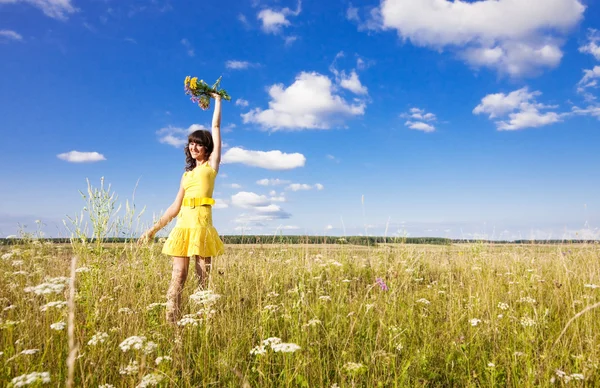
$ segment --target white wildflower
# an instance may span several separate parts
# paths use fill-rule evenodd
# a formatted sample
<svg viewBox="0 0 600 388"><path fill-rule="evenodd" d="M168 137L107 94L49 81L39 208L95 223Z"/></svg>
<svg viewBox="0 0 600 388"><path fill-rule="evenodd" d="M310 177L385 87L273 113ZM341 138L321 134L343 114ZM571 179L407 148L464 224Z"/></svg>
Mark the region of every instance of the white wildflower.
<svg viewBox="0 0 600 388"><path fill-rule="evenodd" d="M261 345L254 347L250 352L251 355L261 355L266 353L266 347L262 345Z"/></svg>
<svg viewBox="0 0 600 388"><path fill-rule="evenodd" d="M49 372L33 372L33 373L21 375L12 379L11 383L13 387L22 387L33 384L39 382L43 384L50 383L51 380Z"/></svg>
<svg viewBox="0 0 600 388"><path fill-rule="evenodd" d="M21 266L25 263L24 262L23 260L13 260L11 264L16 267Z"/></svg>
<svg viewBox="0 0 600 388"><path fill-rule="evenodd" d="M349 279L343 279L342 282L345 283L349 283L352 281Z"/></svg>
<svg viewBox="0 0 600 388"><path fill-rule="evenodd" d="M189 297L191 300L197 303L204 304L213 304L222 296L218 294L216 294L211 290L200 290L198 291L197 291Z"/></svg>
<svg viewBox="0 0 600 388"><path fill-rule="evenodd" d="M139 369L139 365L137 361L132 361L125 367L120 369L119 373L122 375L134 375L138 373Z"/></svg>
<svg viewBox="0 0 600 388"><path fill-rule="evenodd" d="M321 295L323 296L319 296L319 300L327 301L331 301L333 299L330 296L326 295Z"/></svg>
<svg viewBox="0 0 600 388"><path fill-rule="evenodd" d="M359 373L364 371L366 370L366 366L360 363L351 362L347 362L343 367L348 373L353 374Z"/></svg>
<svg viewBox="0 0 600 388"><path fill-rule="evenodd" d="M16 308L16 306L14 305L10 305L8 306L4 308L3 307L3 311L8 311Z"/></svg>
<svg viewBox="0 0 600 388"><path fill-rule="evenodd" d="M291 353L295 352L301 349L302 348L298 345L293 343L281 343L277 344L271 344L271 346L272 350L276 352Z"/></svg>
<svg viewBox="0 0 600 388"><path fill-rule="evenodd" d="M536 304L536 300L528 296L527 297L523 297L519 299L519 302L523 303Z"/></svg>
<svg viewBox="0 0 600 388"><path fill-rule="evenodd" d="M417 300L416 303L425 304L423 305L428 305L430 304L430 300L429 302L428 300L424 298L421 298Z"/></svg>
<svg viewBox="0 0 600 388"><path fill-rule="evenodd" d="M119 346L123 352L125 352L133 348L133 349L138 350L142 349L143 346L146 340L146 336L131 336L124 340Z"/></svg>
<svg viewBox="0 0 600 388"><path fill-rule="evenodd" d="M268 298L274 298L279 296L279 294L273 291L274 292L270 292L265 296Z"/></svg>
<svg viewBox="0 0 600 388"><path fill-rule="evenodd" d="M279 308L279 306L277 305L267 305L262 309L273 312L278 310Z"/></svg>
<svg viewBox="0 0 600 388"><path fill-rule="evenodd" d="M12 272L12 275L18 276L21 275L29 275L29 273L28 272L23 270L18 270L20 271L16 271Z"/></svg>
<svg viewBox="0 0 600 388"><path fill-rule="evenodd" d="M585 379L583 374L577 373L573 373L575 374L571 374L570 377L574 380L583 380Z"/></svg>
<svg viewBox="0 0 600 388"><path fill-rule="evenodd" d="M161 307L165 307L166 305L166 303L152 303L146 307L146 310L149 311L154 310L156 308Z"/></svg>
<svg viewBox="0 0 600 388"><path fill-rule="evenodd" d="M328 263L333 266L342 267L343 265L343 264L337 261L333 260L332 260Z"/></svg>
<svg viewBox="0 0 600 388"><path fill-rule="evenodd" d="M159 365L164 362L168 361L172 361L172 357L168 356L160 356L156 358L155 363L157 365Z"/></svg>
<svg viewBox="0 0 600 388"><path fill-rule="evenodd" d="M279 344L283 342L282 341L281 338L275 337L271 337L262 341L262 344L265 346L271 346L275 344Z"/></svg>
<svg viewBox="0 0 600 388"><path fill-rule="evenodd" d="M124 308L119 308L118 313L123 313L129 315L133 314L134 312L133 310L127 307L122 307Z"/></svg>
<svg viewBox="0 0 600 388"><path fill-rule="evenodd" d="M502 310L506 310L509 309L509 305L505 303L501 302L499 302L497 307Z"/></svg>
<svg viewBox="0 0 600 388"><path fill-rule="evenodd" d="M143 349L143 353L147 355L148 355L154 352L158 347L158 345L154 342L151 341L147 342Z"/></svg>
<svg viewBox="0 0 600 388"><path fill-rule="evenodd" d="M497 317L498 319L502 319L504 315L502 314L498 314Z"/></svg>
<svg viewBox="0 0 600 388"><path fill-rule="evenodd" d="M531 327L536 325L536 321L533 319L529 317L524 317L522 318L521 318L520 322L523 327Z"/></svg>
<svg viewBox="0 0 600 388"><path fill-rule="evenodd" d="M41 295L55 293L59 293L63 291L65 287L65 284L58 283L54 283L46 282L48 283L43 283L36 286L31 287L27 287L23 290L28 293L32 292L37 295Z"/></svg>
<svg viewBox="0 0 600 388"><path fill-rule="evenodd" d="M487 366L490 368L495 368L495 364L492 362L488 362Z"/></svg>
<svg viewBox="0 0 600 388"><path fill-rule="evenodd" d="M75 270L76 273L86 273L91 271L90 268L83 266L85 267L80 267Z"/></svg>
<svg viewBox="0 0 600 388"><path fill-rule="evenodd" d="M11 253L4 253L1 257L2 260L8 260L14 255Z"/></svg>
<svg viewBox="0 0 600 388"><path fill-rule="evenodd" d="M400 343L396 345L395 349L399 352L401 352L403 349L404 348L402 344Z"/></svg>
<svg viewBox="0 0 600 388"><path fill-rule="evenodd" d="M469 319L471 320L469 321L471 326L476 326L483 321L480 320L482 319L474 318L473 319Z"/></svg>
<svg viewBox="0 0 600 388"><path fill-rule="evenodd" d="M108 337L109 337L107 333L103 332L98 332L89 340L87 344L90 346L95 346L99 344L100 343L104 343Z"/></svg>
<svg viewBox="0 0 600 388"><path fill-rule="evenodd" d="M138 388L144 388L152 386L157 386L164 378L164 376L158 373L149 373L151 374L144 375L141 382L135 387Z"/></svg>
<svg viewBox="0 0 600 388"><path fill-rule="evenodd" d="M198 326L200 320L195 318L194 315L187 315L181 318L177 323L178 326L184 327L189 325L194 326Z"/></svg>
<svg viewBox="0 0 600 388"><path fill-rule="evenodd" d="M516 351L512 354L516 357L520 357L525 355L524 353L519 351Z"/></svg>
<svg viewBox="0 0 600 388"><path fill-rule="evenodd" d="M595 284L586 284L585 283L584 288L588 288L595 289L600 287L600 286L599 286Z"/></svg>
<svg viewBox="0 0 600 388"><path fill-rule="evenodd" d="M66 325L66 323L61 321L62 322L57 322L50 325L50 328L53 330L60 331L64 329Z"/></svg>
<svg viewBox="0 0 600 388"><path fill-rule="evenodd" d="M98 388L115 388L115 386L111 384L101 384L103 385L99 385Z"/></svg>

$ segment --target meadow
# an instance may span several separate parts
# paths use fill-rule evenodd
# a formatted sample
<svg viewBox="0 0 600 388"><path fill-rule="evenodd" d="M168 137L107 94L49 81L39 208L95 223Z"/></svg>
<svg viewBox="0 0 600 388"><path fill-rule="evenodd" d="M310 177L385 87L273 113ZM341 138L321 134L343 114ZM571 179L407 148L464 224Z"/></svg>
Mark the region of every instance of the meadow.
<svg viewBox="0 0 600 388"><path fill-rule="evenodd" d="M169 258L160 254L161 242L141 247L134 244L100 245L77 243L62 245L30 240L24 244L2 247L0 266L0 386L64 386L69 379L69 351L73 350L71 387L442 387L479 387L600 386L600 336L599 323L600 247L596 244L542 245L495 245L491 244L425 245L391 244L366 247L347 245L228 245L225 254L214 261L209 290L199 291L191 270L184 291L184 314L176 327L166 323L164 302L171 271ZM74 313L69 336L69 309Z"/></svg>

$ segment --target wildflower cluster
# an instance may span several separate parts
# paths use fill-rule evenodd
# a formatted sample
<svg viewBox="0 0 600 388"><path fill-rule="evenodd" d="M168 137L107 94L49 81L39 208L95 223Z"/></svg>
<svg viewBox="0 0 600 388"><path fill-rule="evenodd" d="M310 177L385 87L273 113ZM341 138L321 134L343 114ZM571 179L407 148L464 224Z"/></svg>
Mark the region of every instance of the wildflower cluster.
<svg viewBox="0 0 600 388"><path fill-rule="evenodd" d="M212 87L202 80L197 80L199 78L187 76L184 82L184 89L186 94L191 96L191 101L198 104L201 109L206 110L210 107L210 99L213 94L219 94L224 100L228 101L232 99L224 89L218 89L222 77L219 78Z"/></svg>
<svg viewBox="0 0 600 388"><path fill-rule="evenodd" d="M294 343L283 343L281 339L277 337L271 337L262 341L261 345L257 346L250 351L250 354L255 355L261 355L267 353L267 345L275 352L288 353L292 353L302 349L300 346Z"/></svg>

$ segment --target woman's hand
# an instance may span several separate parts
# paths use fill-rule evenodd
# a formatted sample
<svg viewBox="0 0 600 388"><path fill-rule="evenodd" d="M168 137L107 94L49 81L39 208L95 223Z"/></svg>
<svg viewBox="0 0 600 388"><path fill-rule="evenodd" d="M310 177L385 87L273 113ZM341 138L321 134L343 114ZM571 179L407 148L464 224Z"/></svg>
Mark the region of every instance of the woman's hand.
<svg viewBox="0 0 600 388"><path fill-rule="evenodd" d="M150 229L147 231L140 237L138 241L138 245L146 244L147 243L154 239L155 232L151 229Z"/></svg>
<svg viewBox="0 0 600 388"><path fill-rule="evenodd" d="M210 94L212 98L213 98L217 101L221 101L222 100L222 96L220 94L216 93L212 93Z"/></svg>

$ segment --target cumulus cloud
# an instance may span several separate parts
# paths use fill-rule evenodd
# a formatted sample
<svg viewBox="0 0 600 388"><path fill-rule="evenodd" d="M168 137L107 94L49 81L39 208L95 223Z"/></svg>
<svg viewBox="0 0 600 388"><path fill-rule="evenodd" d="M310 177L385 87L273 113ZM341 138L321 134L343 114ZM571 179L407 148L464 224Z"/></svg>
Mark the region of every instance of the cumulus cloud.
<svg viewBox="0 0 600 388"><path fill-rule="evenodd" d="M31 5L41 10L46 16L63 21L68 19L68 15L74 13L79 10L72 5L72 0L0 0L0 4L9 4L26 3Z"/></svg>
<svg viewBox="0 0 600 388"><path fill-rule="evenodd" d="M190 57L194 57L195 55L195 51L188 39L185 39L185 38L181 40L181 44L186 48L187 52L187 53Z"/></svg>
<svg viewBox="0 0 600 388"><path fill-rule="evenodd" d="M595 103L596 97L591 91L598 88L598 80L600 77L600 66L595 66L591 69L584 69L582 78L577 85L577 91L584 96L585 100L593 104L588 107L589 108L583 110L575 106L573 111L577 110L579 114L587 114L585 113L580 113L585 111L596 112L600 107L599 103ZM588 35L588 40L587 44L579 48L580 52L589 54L598 60L600 60L600 47L598 44L600 41L600 35L597 30L590 29Z"/></svg>
<svg viewBox="0 0 600 388"><path fill-rule="evenodd" d="M10 30L0 30L0 39L4 38L10 40L22 41L23 37L18 33L14 31ZM0 4L2 1L0 0Z"/></svg>
<svg viewBox="0 0 600 388"><path fill-rule="evenodd" d="M244 123L255 123L272 130L328 129L333 125L342 121L344 117L363 115L366 106L364 101L356 101L350 104L340 96L335 94L333 83L329 77L315 72L302 72L296 78L293 84L286 88L283 84L274 84L267 90L270 96L269 109L263 110L259 108L254 109L242 115Z"/></svg>
<svg viewBox="0 0 600 388"><path fill-rule="evenodd" d="M222 159L222 163L241 163L250 166L263 168L271 170L287 170L305 166L306 158L301 153L284 153L278 150L266 151L256 151L248 150L238 147L233 147L224 154Z"/></svg>
<svg viewBox="0 0 600 388"><path fill-rule="evenodd" d="M577 25L582 19L585 7L580 0L531 0L525 1L503 0L484 0L475 2L440 0L383 0L371 15L370 26L379 29L395 29L401 39L410 41L415 45L429 47L437 50L447 48L457 49L460 56L472 65L490 67L514 76L526 74L538 69L556 66L562 57L561 46L565 31ZM357 19L356 10L347 11L347 18Z"/></svg>
<svg viewBox="0 0 600 388"><path fill-rule="evenodd" d="M282 32L283 27L291 26L291 22L286 18L289 16L298 16L301 11L301 3L299 0L296 11L294 11L286 7L279 11L268 8L261 10L257 15L257 19L261 21L262 25L261 26L262 30L266 33L278 34L278 33Z"/></svg>
<svg viewBox="0 0 600 388"><path fill-rule="evenodd" d="M235 219L237 223L245 223L262 224L262 223L279 219L285 219L290 218L291 215L283 210L279 205L273 204L271 200L268 197L251 192L240 192L230 197L232 205L250 211L250 213L244 213Z"/></svg>
<svg viewBox="0 0 600 388"><path fill-rule="evenodd" d="M229 207L228 201L223 199L215 198L215 204L211 207L214 209L224 209Z"/></svg>
<svg viewBox="0 0 600 388"><path fill-rule="evenodd" d="M536 97L541 95L540 91L529 92L527 87L525 87L507 94L501 93L490 94L481 99L481 103L473 109L473 114L487 114L490 119L494 119L498 130L515 130L534 127L540 127L561 121L562 114L554 112L541 112L542 109L553 109L557 107L546 105L537 102ZM508 114L508 120L500 120L499 118Z"/></svg>
<svg viewBox="0 0 600 388"><path fill-rule="evenodd" d="M366 86L362 85L356 72L356 71L352 70L349 76L342 72L341 75L340 85L341 87L351 91L356 94L368 94L368 90Z"/></svg>
<svg viewBox="0 0 600 388"><path fill-rule="evenodd" d="M431 132L435 131L435 127L432 123L437 121L436 115L419 108L411 108L408 112L401 114L400 117L408 119L407 120L404 125L411 129L418 130L425 132Z"/></svg>
<svg viewBox="0 0 600 388"><path fill-rule="evenodd" d="M256 184L264 186L274 186L288 184L289 182L288 180L274 179L268 179L267 178L256 181Z"/></svg>
<svg viewBox="0 0 600 388"><path fill-rule="evenodd" d="M156 133L157 133L160 143L168 144L175 147L180 147L184 146L187 142L187 136L192 132L199 130L208 130L205 126L198 124L192 124L188 129L170 126L159 129Z"/></svg>
<svg viewBox="0 0 600 388"><path fill-rule="evenodd" d="M303 191L315 189L318 190L323 190L324 186L323 185L318 183L314 185L307 184L293 183L286 187L286 190L297 191Z"/></svg>
<svg viewBox="0 0 600 388"><path fill-rule="evenodd" d="M57 157L62 160L73 163L85 163L102 161L107 159L103 155L97 152L82 152L73 150L69 152L65 153L58 154Z"/></svg>

